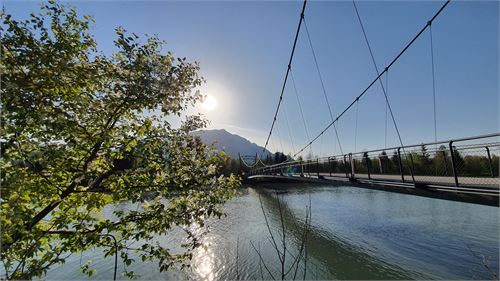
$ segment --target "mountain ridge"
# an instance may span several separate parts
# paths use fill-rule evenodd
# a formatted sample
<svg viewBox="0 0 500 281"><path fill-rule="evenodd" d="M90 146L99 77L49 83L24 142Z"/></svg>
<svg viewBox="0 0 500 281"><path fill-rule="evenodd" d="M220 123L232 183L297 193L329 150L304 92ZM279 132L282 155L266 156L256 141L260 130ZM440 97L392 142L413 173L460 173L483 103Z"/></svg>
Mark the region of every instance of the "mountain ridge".
<svg viewBox="0 0 500 281"><path fill-rule="evenodd" d="M224 129L208 129L206 130L200 130L192 132L193 135L200 137L201 141L205 144L213 144L215 148L225 152L229 155L235 159L238 159L238 154L239 152L242 156L247 155L253 155L262 153L264 148L254 143L243 137L236 134L231 133ZM273 155L270 151L266 149L264 153L263 157L271 156Z"/></svg>

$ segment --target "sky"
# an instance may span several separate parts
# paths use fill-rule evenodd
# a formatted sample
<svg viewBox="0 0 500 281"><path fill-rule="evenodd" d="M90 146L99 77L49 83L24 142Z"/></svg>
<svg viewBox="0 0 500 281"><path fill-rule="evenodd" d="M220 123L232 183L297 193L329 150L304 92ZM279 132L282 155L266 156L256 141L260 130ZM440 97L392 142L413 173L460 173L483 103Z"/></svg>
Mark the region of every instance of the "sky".
<svg viewBox="0 0 500 281"><path fill-rule="evenodd" d="M197 106L186 113L202 112L211 122L209 128L223 128L263 146L268 134L281 90L302 6L300 1L70 1L81 15L92 15L97 23L91 28L99 47L107 55L114 51L115 27L120 26L139 35L156 34L168 43L163 49L173 51L176 56L200 63L202 76L207 80L200 91L216 100L216 106ZM499 1L455 1L450 3L432 25L434 52L438 140L443 140L499 132ZM351 1L310 1L307 5L305 16L333 115L337 117L377 76ZM404 144L415 144L434 141L434 126L430 35L428 29L390 70L387 78L388 98ZM281 109L268 148L272 151L283 151L293 154L306 144L328 125L331 120L305 30L302 25L292 65L292 71L306 126L304 127L291 78L286 85ZM357 5L379 69L383 69L417 33L445 2L438 1L358 1ZM366 150L397 146L399 142L391 118L387 120L387 135L385 128L386 105L380 85L376 83L337 124L340 141L344 152ZM321 156L340 153L334 132L330 129L312 145L312 153ZM40 2L3 1L6 12L23 19L39 8Z"/></svg>

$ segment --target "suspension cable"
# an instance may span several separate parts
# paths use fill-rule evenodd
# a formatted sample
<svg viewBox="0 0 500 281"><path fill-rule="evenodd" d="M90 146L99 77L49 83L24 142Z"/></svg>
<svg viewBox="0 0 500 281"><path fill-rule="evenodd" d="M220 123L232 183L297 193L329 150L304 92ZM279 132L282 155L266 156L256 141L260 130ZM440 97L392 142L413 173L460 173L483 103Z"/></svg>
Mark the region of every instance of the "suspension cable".
<svg viewBox="0 0 500 281"><path fill-rule="evenodd" d="M318 157L321 157L323 150L323 146L324 138L326 137L322 137L320 140L319 148L318 153Z"/></svg>
<svg viewBox="0 0 500 281"><path fill-rule="evenodd" d="M435 77L435 73L434 52L433 44L432 27L432 23L429 23L430 44L431 57L432 75L432 84L433 100L433 104L434 124L434 141L437 142L437 126L436 105L436 96Z"/></svg>
<svg viewBox="0 0 500 281"><path fill-rule="evenodd" d="M296 84L293 73L293 70L291 70L290 73L290 75L292 82L293 85L294 91L299 108L300 115L303 123L304 128L308 141L311 141L309 133L307 127L304 115L301 104L297 89Z"/></svg>
<svg viewBox="0 0 500 281"><path fill-rule="evenodd" d="M326 91L325 85L324 84L319 66L315 52L309 31L305 17L304 16L303 22L304 20L304 25L306 32L308 40L312 53L316 68L322 88L323 93L329 112L332 122L334 119L333 113L332 111ZM343 152L338 133L338 131L335 125L334 124L334 129L341 153L343 154Z"/></svg>
<svg viewBox="0 0 500 281"><path fill-rule="evenodd" d="M286 109L286 105L285 107L284 105L283 110L286 122L288 132L288 136L289 135L292 148L292 152L294 155L295 151L295 148L293 138L291 132L290 126L289 123L288 114Z"/></svg>
<svg viewBox="0 0 500 281"><path fill-rule="evenodd" d="M285 153L284 148L282 141L281 135L279 130L279 126L276 126L276 130L278 137L281 149L281 152L284 154Z"/></svg>
<svg viewBox="0 0 500 281"><path fill-rule="evenodd" d="M385 98L386 104L393 122L400 144L403 150L403 152L408 162L408 157L405 150L399 130L390 104L383 84L381 79L377 80L379 81L381 87ZM358 20L362 29L362 30L364 37L366 43L373 63L376 73L378 76L380 74L375 60L374 55L369 42L366 32L356 5L355 0L352 0L353 5L355 9ZM414 180L413 169L413 161L411 161L411 167L410 167L413 180Z"/></svg>
<svg viewBox="0 0 500 281"><path fill-rule="evenodd" d="M357 152L357 139L358 123L358 116L359 104L359 100L356 100L356 108L355 125L355 130L354 147L354 152Z"/></svg>
<svg viewBox="0 0 500 281"><path fill-rule="evenodd" d="M272 138L270 140L272 146L272 150L275 152L279 151L277 149L276 143L275 145L275 140L276 139ZM273 154L274 156L274 153Z"/></svg>
<svg viewBox="0 0 500 281"><path fill-rule="evenodd" d="M280 95L277 106L269 133L264 147L261 154L263 154L264 153L266 149L273 130L276 120L280 107L282 101L285 88L290 70L291 70L291 66L294 54L297 41L299 35L302 22L304 17L304 13L306 6L307 0L304 0L303 6L301 11L300 18L295 36L295 37L287 69Z"/></svg>
<svg viewBox="0 0 500 281"><path fill-rule="evenodd" d="M384 148L388 147L387 146L387 116L388 112L387 103L383 103L385 104L385 128L384 133L385 131L384 144ZM389 71L387 71L385 75L386 77L385 81L386 87L385 85L386 92L387 97L389 93L388 83L389 75Z"/></svg>
<svg viewBox="0 0 500 281"><path fill-rule="evenodd" d="M432 77L432 84L433 102L433 106L434 126L434 140L436 144L435 145L435 151L437 151L437 116L436 111L437 113L436 106L436 96L435 77L435 73L434 52L433 42L432 27L432 23L429 23L430 46L431 57ZM436 165L434 165L435 167L435 172L436 176L438 174Z"/></svg>
<svg viewBox="0 0 500 281"><path fill-rule="evenodd" d="M333 121L329 124L314 138L307 144L298 151L294 156L294 157L300 153L308 147L311 146L314 141L323 133L331 127L353 106L357 99L361 98L380 78L380 77L390 69L408 49L421 35L427 28L437 17L443 10L449 4L450 0L447 0L443 5L434 15L431 19L405 46L398 54L384 69L361 93L361 94L357 96L355 100L350 103Z"/></svg>
<svg viewBox="0 0 500 281"><path fill-rule="evenodd" d="M254 167L258 164L258 160L256 158L255 161L253 164L248 164L244 158L240 156L241 163L244 163L242 164L249 168L253 168Z"/></svg>

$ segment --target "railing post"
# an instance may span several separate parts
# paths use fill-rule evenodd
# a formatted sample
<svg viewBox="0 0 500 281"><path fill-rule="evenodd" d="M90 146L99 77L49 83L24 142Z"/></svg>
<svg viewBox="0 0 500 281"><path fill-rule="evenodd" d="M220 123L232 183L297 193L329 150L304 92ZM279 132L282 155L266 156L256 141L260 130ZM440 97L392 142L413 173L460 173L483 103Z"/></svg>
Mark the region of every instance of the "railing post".
<svg viewBox="0 0 500 281"><path fill-rule="evenodd" d="M452 170L455 182L455 186L457 186L458 188L459 184L458 177L456 169L456 161L455 156L453 150L453 141L450 141L449 144L450 153L452 162Z"/></svg>
<svg viewBox="0 0 500 281"><path fill-rule="evenodd" d="M490 151L489 147L487 146L485 147L487 151L488 160L490 169L491 177L494 177L494 172L492 162Z"/></svg>
<svg viewBox="0 0 500 281"><path fill-rule="evenodd" d="M378 156L379 168L380 174L384 174L384 170L382 165L382 161L380 155Z"/></svg>
<svg viewBox="0 0 500 281"><path fill-rule="evenodd" d="M368 160L368 154L365 159L366 164L367 168L367 171L368 179L371 180L370 171L370 164Z"/></svg>
<svg viewBox="0 0 500 281"><path fill-rule="evenodd" d="M344 164L345 168L346 178L349 178L348 171L350 169L348 169L346 157L348 155L344 155Z"/></svg>
<svg viewBox="0 0 500 281"><path fill-rule="evenodd" d="M332 158L328 157L328 162L329 172L330 178L332 176L332 172L331 159Z"/></svg>
<svg viewBox="0 0 500 281"><path fill-rule="evenodd" d="M400 154L401 147L398 147L397 151L398 159L399 168L401 177L403 184L405 181L404 176L404 172L402 163L401 152Z"/></svg>
<svg viewBox="0 0 500 281"><path fill-rule="evenodd" d="M319 168L319 160L317 157L316 162L317 174L318 180L320 175Z"/></svg>
<svg viewBox="0 0 500 281"><path fill-rule="evenodd" d="M349 153L349 157L351 166L351 178L354 179L355 177L355 167L354 160L352 154L353 153Z"/></svg>

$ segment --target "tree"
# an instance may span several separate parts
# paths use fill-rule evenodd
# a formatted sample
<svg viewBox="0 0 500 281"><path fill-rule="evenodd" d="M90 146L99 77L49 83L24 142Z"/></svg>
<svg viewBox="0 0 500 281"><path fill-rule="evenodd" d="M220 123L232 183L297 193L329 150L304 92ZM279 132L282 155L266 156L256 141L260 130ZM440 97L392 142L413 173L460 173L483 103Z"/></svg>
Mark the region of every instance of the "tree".
<svg viewBox="0 0 500 281"><path fill-rule="evenodd" d="M280 152L276 152L274 155L273 164L277 164L285 162L287 160L287 156L284 153Z"/></svg>
<svg viewBox="0 0 500 281"><path fill-rule="evenodd" d="M420 149L420 153L416 154L414 165L416 170L415 173L421 174L425 175L430 173L428 172L435 169L431 169L432 163L433 163L430 157L430 155L427 148L424 144L421 144Z"/></svg>
<svg viewBox="0 0 500 281"><path fill-rule="evenodd" d="M393 154L391 157L391 161L392 165L391 166L395 167L395 171L397 171L397 173L401 173L400 168L400 162L401 160L396 149L395 151L394 149Z"/></svg>
<svg viewBox="0 0 500 281"><path fill-rule="evenodd" d="M465 173L468 171L464 171L465 162L464 159L458 149L454 146L453 145L452 153L456 170L458 174Z"/></svg>
<svg viewBox="0 0 500 281"><path fill-rule="evenodd" d="M271 155L272 154L267 154L266 159L265 157L264 163L267 165L271 165L275 163L273 163L273 159Z"/></svg>
<svg viewBox="0 0 500 281"><path fill-rule="evenodd" d="M44 274L51 265L64 262L66 254L84 251L94 247L103 247L106 255L120 254L125 264L133 262L127 253L132 240L141 260L158 260L160 270L165 270L177 262L186 266L192 250L199 246L199 237L190 231L188 225L203 225L206 217L222 215L222 205L234 192L239 183L239 178L218 176L226 157L189 135L191 131L205 126L206 122L199 116L187 117L180 128L174 128L165 120L168 115L180 115L183 110L202 99L201 94L195 90L204 80L198 76L199 65L160 51L165 42L149 36L143 44L137 35L128 33L122 28L117 28L115 44L118 51L109 57L98 52L96 42L88 30L93 21L90 17L80 18L73 8L51 2L43 5L40 14L32 14L28 20L18 21L7 14L2 14L2 59L0 67L3 74L1 94L1 155L0 162L2 186L1 199L1 259L5 268L6 279L27 279ZM153 237L165 234L174 227L184 228L188 238L183 251L174 253L157 243L148 243ZM101 216L104 206L124 201L141 204L145 191L153 195L136 210L114 211L112 218ZM114 246L111 235L118 240Z"/></svg>
<svg viewBox="0 0 500 281"><path fill-rule="evenodd" d="M449 158L447 149L444 145L440 145L433 160L434 160L434 164L440 175L449 176L453 173L449 170L452 168L448 166L451 165L451 160L447 160Z"/></svg>

